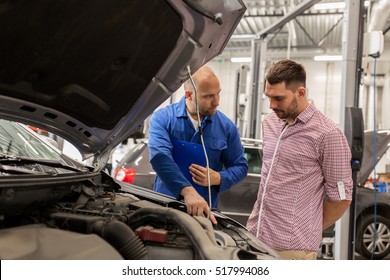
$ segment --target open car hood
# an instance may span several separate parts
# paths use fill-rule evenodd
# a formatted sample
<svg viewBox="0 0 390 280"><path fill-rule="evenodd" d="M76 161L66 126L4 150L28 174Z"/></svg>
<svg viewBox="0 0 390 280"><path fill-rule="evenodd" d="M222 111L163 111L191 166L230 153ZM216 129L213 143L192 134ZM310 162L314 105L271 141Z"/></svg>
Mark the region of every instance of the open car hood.
<svg viewBox="0 0 390 280"><path fill-rule="evenodd" d="M78 148L84 159L94 155L98 170L105 165L110 151L131 134L153 110L174 93L188 77L187 66L193 72L217 55L221 53L246 9L241 0L150 0L114 1L92 0L83 1L69 0L6 1L0 4L0 35L2 39L0 46L0 117L30 124L54 133L69 141Z"/></svg>
<svg viewBox="0 0 390 280"><path fill-rule="evenodd" d="M364 147L363 158L360 170L359 170L357 178L357 183L363 186L369 175L370 175L374 168L375 163L379 162L382 157L390 147L390 130L378 130L375 135L373 131L364 131ZM374 146L375 148L376 159L374 162ZM374 144L376 139L376 147Z"/></svg>

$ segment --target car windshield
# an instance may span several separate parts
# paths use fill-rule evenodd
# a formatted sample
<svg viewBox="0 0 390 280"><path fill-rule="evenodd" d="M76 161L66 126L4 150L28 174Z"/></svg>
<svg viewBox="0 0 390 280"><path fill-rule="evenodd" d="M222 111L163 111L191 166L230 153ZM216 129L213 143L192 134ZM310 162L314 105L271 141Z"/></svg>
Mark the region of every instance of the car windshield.
<svg viewBox="0 0 390 280"><path fill-rule="evenodd" d="M56 150L48 145L46 145L44 141L40 139L38 134L34 135L35 132L30 131L26 126L21 124L5 120L0 120L0 155L4 156L21 157L33 159L38 159L61 160L61 155Z"/></svg>

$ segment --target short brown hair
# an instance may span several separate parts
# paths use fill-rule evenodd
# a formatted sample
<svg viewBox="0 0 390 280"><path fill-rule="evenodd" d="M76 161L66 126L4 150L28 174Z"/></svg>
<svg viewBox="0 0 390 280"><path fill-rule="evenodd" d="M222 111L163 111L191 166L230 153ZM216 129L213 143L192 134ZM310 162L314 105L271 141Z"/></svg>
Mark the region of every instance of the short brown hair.
<svg viewBox="0 0 390 280"><path fill-rule="evenodd" d="M299 64L292 60L285 59L277 62L271 65L267 73L266 78L267 82L272 85L284 82L287 88L294 90L299 86L303 85L305 88L306 84L306 72L303 66Z"/></svg>

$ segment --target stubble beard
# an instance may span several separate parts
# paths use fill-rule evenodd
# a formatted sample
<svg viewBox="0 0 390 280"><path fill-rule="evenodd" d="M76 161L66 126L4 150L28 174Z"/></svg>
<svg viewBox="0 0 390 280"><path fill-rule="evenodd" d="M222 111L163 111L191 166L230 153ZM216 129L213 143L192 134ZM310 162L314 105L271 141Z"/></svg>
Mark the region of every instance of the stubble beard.
<svg viewBox="0 0 390 280"><path fill-rule="evenodd" d="M274 110L275 114L281 119L287 119L293 116L298 110L298 103L297 98L294 98L290 106L287 111L285 110Z"/></svg>

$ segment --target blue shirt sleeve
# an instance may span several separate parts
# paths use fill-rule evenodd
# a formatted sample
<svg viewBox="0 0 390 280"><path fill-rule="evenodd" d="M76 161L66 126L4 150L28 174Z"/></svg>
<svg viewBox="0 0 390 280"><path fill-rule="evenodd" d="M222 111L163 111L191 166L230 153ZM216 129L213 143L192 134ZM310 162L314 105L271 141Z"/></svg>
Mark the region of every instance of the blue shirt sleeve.
<svg viewBox="0 0 390 280"><path fill-rule="evenodd" d="M169 125L169 112L163 108L155 112L150 119L149 136L149 141L148 145L150 158L150 163L160 179L169 190L171 195L178 199L182 189L187 186L191 186L191 183L186 179L173 159L172 154L172 150L173 146L170 140L170 137L168 129Z"/></svg>
<svg viewBox="0 0 390 280"><path fill-rule="evenodd" d="M247 161L244 156L244 149L242 145L239 133L237 128L235 127L233 132L231 133L227 143L227 149L221 154L221 159L224 164L225 169L220 172L221 179L220 192L225 191L229 189L234 185L241 181L246 177L248 170L248 165Z"/></svg>

